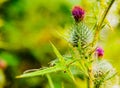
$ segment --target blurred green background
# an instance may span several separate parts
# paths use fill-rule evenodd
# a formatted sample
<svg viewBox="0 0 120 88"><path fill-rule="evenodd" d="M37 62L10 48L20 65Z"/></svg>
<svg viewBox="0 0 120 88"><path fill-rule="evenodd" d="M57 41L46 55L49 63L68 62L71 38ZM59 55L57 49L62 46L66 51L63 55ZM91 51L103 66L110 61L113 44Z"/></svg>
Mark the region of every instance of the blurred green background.
<svg viewBox="0 0 120 88"><path fill-rule="evenodd" d="M21 74L26 70L31 69L37 69L43 67L49 66L49 62L55 59L56 57L51 47L50 42L51 40L61 53L61 54L65 54L65 53L68 49L68 45L66 41L62 38L60 34L64 34L67 30L69 30L72 25L74 21L71 15L71 10L74 5L80 5L84 8L86 12L86 16L85 20L87 24L91 27L95 22L94 20L97 13L96 4L100 0L0 0L0 66L0 88L49 88L49 86L48 79L44 76L22 79L15 79L15 76ZM105 58L112 63L119 73L120 71L120 37L120 9L119 4L120 6L120 1L118 0L113 6L107 18L113 28L113 30L103 30L101 33L100 41L99 45L103 46L105 51ZM75 87L70 78L65 74L61 72L56 72L58 73L53 73L51 76L56 88L63 88L62 86L64 85L64 88L72 88ZM80 85L80 88L85 88L84 79L78 77L78 83L83 85ZM95 10L93 14L93 9L95 9Z"/></svg>

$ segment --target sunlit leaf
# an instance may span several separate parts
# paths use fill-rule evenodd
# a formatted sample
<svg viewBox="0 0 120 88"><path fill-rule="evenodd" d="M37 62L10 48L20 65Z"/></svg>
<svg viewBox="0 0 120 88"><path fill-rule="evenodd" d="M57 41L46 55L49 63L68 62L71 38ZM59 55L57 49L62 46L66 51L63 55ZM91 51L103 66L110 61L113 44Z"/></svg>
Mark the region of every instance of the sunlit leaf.
<svg viewBox="0 0 120 88"><path fill-rule="evenodd" d="M46 68L42 70L34 71L35 72L26 73L16 77L16 78L20 78L31 77L42 75L43 75L54 72L58 71L63 70L63 67L61 65L57 65L55 66Z"/></svg>
<svg viewBox="0 0 120 88"><path fill-rule="evenodd" d="M59 52L55 46L51 43L51 44L53 48L54 52L58 58L60 62L60 63L65 65L65 61L63 57Z"/></svg>

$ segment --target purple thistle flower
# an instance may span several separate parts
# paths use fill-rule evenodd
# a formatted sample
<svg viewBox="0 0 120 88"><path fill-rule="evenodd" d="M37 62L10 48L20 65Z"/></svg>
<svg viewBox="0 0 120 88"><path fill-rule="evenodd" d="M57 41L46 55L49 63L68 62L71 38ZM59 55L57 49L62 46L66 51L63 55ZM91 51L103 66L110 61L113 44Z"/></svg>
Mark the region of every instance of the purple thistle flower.
<svg viewBox="0 0 120 88"><path fill-rule="evenodd" d="M104 51L101 47L97 47L96 52L97 57L99 58L103 57L104 53Z"/></svg>
<svg viewBox="0 0 120 88"><path fill-rule="evenodd" d="M76 22L78 22L82 20L83 20L85 13L85 12L82 8L78 6L74 6L72 10L72 14Z"/></svg>

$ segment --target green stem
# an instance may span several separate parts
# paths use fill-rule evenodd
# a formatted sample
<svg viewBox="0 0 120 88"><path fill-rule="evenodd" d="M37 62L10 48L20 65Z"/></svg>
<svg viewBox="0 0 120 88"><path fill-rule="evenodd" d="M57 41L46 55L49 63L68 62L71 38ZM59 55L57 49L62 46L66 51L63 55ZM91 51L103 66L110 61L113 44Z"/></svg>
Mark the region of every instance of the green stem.
<svg viewBox="0 0 120 88"><path fill-rule="evenodd" d="M93 88L100 88L100 85L95 85L95 87Z"/></svg>
<svg viewBox="0 0 120 88"><path fill-rule="evenodd" d="M115 0L111 0L111 1L108 7L106 8L100 21L98 24L99 25L96 25L95 35L93 41L92 45L93 47L98 39L98 36L100 32L102 24L103 24L106 17L111 7Z"/></svg>
<svg viewBox="0 0 120 88"><path fill-rule="evenodd" d="M93 84L92 77L93 79L92 74L92 73L90 68L88 68L89 77L87 79L87 88L93 88Z"/></svg>
<svg viewBox="0 0 120 88"><path fill-rule="evenodd" d="M100 22L99 27L101 27L109 11L111 7L115 0L112 0L107 8L107 10L106 8L103 14L103 16ZM100 30L100 29L99 28L99 30Z"/></svg>
<svg viewBox="0 0 120 88"><path fill-rule="evenodd" d="M87 81L87 88L90 88L90 82L88 81L90 81L88 76Z"/></svg>

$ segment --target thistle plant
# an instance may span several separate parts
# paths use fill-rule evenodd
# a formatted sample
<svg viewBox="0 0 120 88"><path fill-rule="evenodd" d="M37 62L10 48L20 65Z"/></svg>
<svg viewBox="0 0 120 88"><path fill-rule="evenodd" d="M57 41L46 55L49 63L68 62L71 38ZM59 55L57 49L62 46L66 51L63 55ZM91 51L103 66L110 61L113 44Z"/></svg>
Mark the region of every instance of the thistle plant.
<svg viewBox="0 0 120 88"><path fill-rule="evenodd" d="M105 84L103 83L107 81L116 75L116 72L112 65L107 61L103 59L104 50L103 52L102 48L98 47L95 52L96 52L96 58L97 56L96 62L95 60L92 64L92 73L94 77L93 83L94 81L94 86L95 88L99 88L102 84Z"/></svg>
<svg viewBox="0 0 120 88"><path fill-rule="evenodd" d="M76 67L79 68L79 69L84 76L86 80L87 86L87 88L103 88L101 87L107 88L107 86L105 86L110 84L108 83L112 81L110 80L115 77L117 75L116 72L116 71L110 62L104 59L104 52L103 48L97 46L97 44L100 32L105 24L105 22L104 21L111 7L115 0L109 0L107 4L108 4L106 8L104 10L100 18L99 16L93 28L89 28L89 27L84 20L86 13L84 9L79 6L74 6L71 12L74 20L74 23L70 31L68 40L70 53L69 55L61 55L60 53L55 46L51 43L51 44L56 55L58 59L55 60L50 63L50 67L45 68L41 69L34 70L34 69L26 71L21 75L16 77L18 78L33 77L33 76L46 75L51 85L51 88L55 88L54 85L51 80L50 75L50 73L58 71L62 71L68 75L73 81L76 85L76 79L73 72L72 71L72 67ZM32 71L34 72L31 72Z"/></svg>

